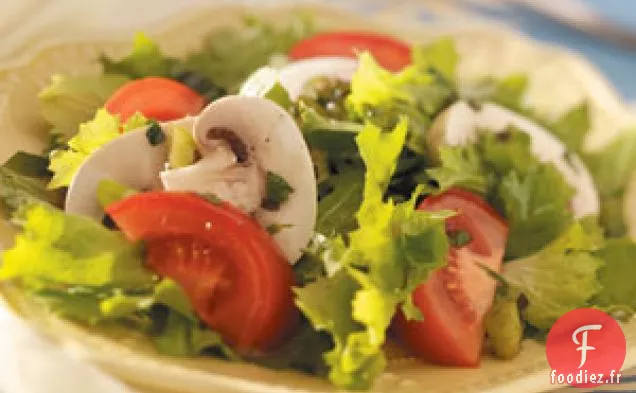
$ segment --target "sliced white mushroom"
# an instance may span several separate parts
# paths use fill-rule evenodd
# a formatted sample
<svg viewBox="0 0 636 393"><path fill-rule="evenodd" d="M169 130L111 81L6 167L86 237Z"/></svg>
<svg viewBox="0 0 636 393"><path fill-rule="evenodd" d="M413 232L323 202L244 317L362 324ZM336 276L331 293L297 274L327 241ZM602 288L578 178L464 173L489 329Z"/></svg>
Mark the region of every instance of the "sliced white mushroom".
<svg viewBox="0 0 636 393"><path fill-rule="evenodd" d="M325 77L349 81L354 73L358 66L358 61L352 58L336 57L319 57L292 62L279 70L269 67L264 67L258 70L248 78L241 88L241 95L254 96L262 96L262 92L268 92L277 81L286 89L291 100L294 101L300 96L307 83L318 77Z"/></svg>
<svg viewBox="0 0 636 393"><path fill-rule="evenodd" d="M165 190L186 190L204 193L213 193L256 217L263 227L275 225L284 228L272 235L291 264L299 259L311 236L315 225L317 206L317 194L313 164L303 137L294 120L285 110L267 99L243 96L230 96L218 100L208 106L197 118L194 125L194 138L203 159L190 166L162 172L161 177ZM268 210L261 207L261 202L266 196L266 185L268 172L280 176L293 190L277 210Z"/></svg>
<svg viewBox="0 0 636 393"><path fill-rule="evenodd" d="M440 119L440 123L436 124L433 138L441 139L441 134L446 145L462 145L475 140L480 129L496 133L504 132L509 126L513 126L530 136L532 153L536 156L539 161L553 163L563 176L566 182L576 191L572 201L572 207L574 214L578 218L588 215L597 215L601 209L598 194L592 178L584 164L576 155L570 154L568 159L566 146L548 131L531 120L514 112L497 105L488 103L482 105L478 110L473 108L465 102L459 101L446 110Z"/></svg>
<svg viewBox="0 0 636 393"><path fill-rule="evenodd" d="M249 214L253 213L259 209L264 195L265 186L263 173L259 165L253 162L239 163L236 155L227 141L219 141L218 146L214 149L207 150L202 159L192 165L176 169L163 171L160 176L164 188L169 191L182 190L196 191L202 194L212 194L223 200L228 201L243 211Z"/></svg>
<svg viewBox="0 0 636 393"><path fill-rule="evenodd" d="M97 190L99 183L103 180L113 180L137 190L161 189L159 174L164 168L168 153L168 146L164 143L154 146L149 142L146 136L146 126L142 128L128 132L103 146L92 154L81 166L71 182L66 198L65 209L69 214L84 215L100 221L103 217L103 210L97 199ZM187 117L180 120L160 124L166 132L172 127L177 126L193 129L194 117Z"/></svg>

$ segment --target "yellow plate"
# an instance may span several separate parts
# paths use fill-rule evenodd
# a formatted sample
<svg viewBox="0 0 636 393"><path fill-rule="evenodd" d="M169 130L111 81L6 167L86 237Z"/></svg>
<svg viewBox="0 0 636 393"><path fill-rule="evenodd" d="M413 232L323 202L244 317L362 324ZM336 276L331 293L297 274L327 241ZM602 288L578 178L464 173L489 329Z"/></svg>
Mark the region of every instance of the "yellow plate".
<svg viewBox="0 0 636 393"><path fill-rule="evenodd" d="M490 74L502 76L514 72L527 73L531 79L527 101L543 115L554 117L585 98L590 102L593 127L587 146L592 150L605 144L633 119L611 86L588 62L572 54L550 47L539 45L506 30L482 25L458 26L417 24L408 6L370 17L315 5L310 8L320 26L392 32L412 42L424 42L440 35L454 36L461 56L460 77L463 81ZM137 388L150 393L257 392L330 392L335 390L326 382L297 373L272 371L248 365L227 363L213 359L188 360L158 357L146 339L121 330L86 330L47 314L9 285L1 287L5 302L17 313L60 342L66 350L98 365ZM113 56L122 55L130 49L130 33L119 31L83 36L85 42L79 42L70 35L56 37L52 29L48 34L37 36L14 57L0 65L0 161L17 150L40 151L46 140L44 126L37 116L37 91L48 83L51 74L58 72L98 72L95 59L101 51ZM409 393L504 392L540 392L552 389L543 345L527 340L520 356L508 362L485 358L481 368L473 370L448 369L426 365L397 353L385 374L378 380L373 392ZM204 35L212 29L240 23L245 8L225 6L196 12L188 11L174 16L171 20L139 27L154 36L168 53L178 55L197 46ZM629 348L625 368L636 366L636 324L624 325ZM263 18L279 21L288 17L293 9L285 7L252 10ZM7 223L0 221L0 248L10 245L13 234Z"/></svg>

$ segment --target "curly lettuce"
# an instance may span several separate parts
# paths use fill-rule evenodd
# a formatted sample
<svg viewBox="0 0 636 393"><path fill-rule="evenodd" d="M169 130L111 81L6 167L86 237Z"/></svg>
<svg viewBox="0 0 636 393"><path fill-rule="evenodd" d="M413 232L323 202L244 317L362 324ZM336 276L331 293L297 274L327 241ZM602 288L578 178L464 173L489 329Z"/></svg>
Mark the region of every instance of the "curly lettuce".
<svg viewBox="0 0 636 393"><path fill-rule="evenodd" d="M384 129L391 129L398 123L401 116L407 116L409 126L408 147L417 152L424 153L426 141L425 135L434 117L457 97L454 80L457 57L452 40L442 40L428 46L414 49L413 64L396 73L383 69L369 53L362 53L359 58L360 65L351 79L351 93L347 98L347 104L350 111L357 118L366 120Z"/></svg>
<svg viewBox="0 0 636 393"><path fill-rule="evenodd" d="M153 275L143 268L141 246L127 242L122 233L111 231L91 219L78 216L69 216L58 210L41 204L37 204L20 213L23 232L17 236L15 246L3 253L3 263L0 269L0 279L24 278L57 283L65 285L74 285L100 287L111 285L123 288L137 288L152 284Z"/></svg>
<svg viewBox="0 0 636 393"><path fill-rule="evenodd" d="M237 92L244 80L257 69L274 61L276 56L284 56L294 44L302 39L310 36L314 31L313 22L308 18L302 15L295 18L288 24L270 23L251 16L245 16L243 25L239 28L224 29L213 32L205 39L201 48L187 57L183 63L186 68L197 72L216 82L229 92Z"/></svg>
<svg viewBox="0 0 636 393"><path fill-rule="evenodd" d="M63 139L68 139L76 133L80 124L91 119L97 110L102 107L107 100L115 91L130 79L126 76L117 74L111 75L84 75L74 76L57 74L52 76L50 84L39 92L38 96L40 111L43 118L51 125L53 134L61 135Z"/></svg>
<svg viewBox="0 0 636 393"><path fill-rule="evenodd" d="M144 126L148 123L147 119L142 115L138 113L130 118L124 123L121 122L118 115L113 115L104 109L98 110L93 119L80 125L78 133L68 141L66 150L56 150L51 152L49 170L54 174L48 186L51 190L68 186L71 182L75 174L82 164L91 154L104 145L120 136L122 132L126 132Z"/></svg>
<svg viewBox="0 0 636 393"><path fill-rule="evenodd" d="M158 350L162 353L174 355L194 355L211 348L219 349L225 357L236 358L217 333L203 327L197 318L184 291L177 283L167 278L159 279L152 271L145 269L143 261L143 244L130 243L121 232L110 230L89 218L67 215L61 211L43 204L31 204L18 213L15 220L22 228L22 232L17 236L15 245L2 253L2 264L0 268L0 280L18 280L26 290L34 295L52 311L63 317L91 325L112 321L126 321L129 325L152 334Z"/></svg>
<svg viewBox="0 0 636 393"><path fill-rule="evenodd" d="M385 368L386 360L382 347L386 339L386 332L398 306L411 318L421 318L419 311L412 305L410 295L414 288L426 279L431 271L444 265L448 246L444 223L450 213L433 213L414 210L414 203L418 193L409 201L398 204L382 199L397 166L397 161L406 139L407 121L403 118L391 132L385 132L371 124L367 124L356 140L366 167L362 202L356 214L357 229L349 234L349 242L345 245L340 238L332 243L339 246L329 253L330 264L327 276L320 276L304 287L296 288L297 304L316 330L327 332L333 338L334 347L323 356L329 369L329 379L340 388L363 389L370 387L373 381Z"/></svg>
<svg viewBox="0 0 636 393"><path fill-rule="evenodd" d="M585 228L582 224L577 222L573 225L558 238L539 252L523 259L512 261L504 265L502 276L508 284L519 294L523 294L527 300L527 306L522 312L523 319L531 325L542 330L548 330L560 316L574 309L590 305L590 300L602 291L602 286L598 279L599 270L604 266L603 260L593 254L602 246L596 235Z"/></svg>

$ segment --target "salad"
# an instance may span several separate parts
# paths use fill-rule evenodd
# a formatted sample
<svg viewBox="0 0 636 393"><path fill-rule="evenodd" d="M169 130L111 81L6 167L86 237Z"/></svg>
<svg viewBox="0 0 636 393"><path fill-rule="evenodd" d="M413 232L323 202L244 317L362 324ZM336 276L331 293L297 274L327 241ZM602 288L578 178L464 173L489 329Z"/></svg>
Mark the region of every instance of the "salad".
<svg viewBox="0 0 636 393"><path fill-rule="evenodd" d="M0 206L20 231L13 246L2 253L0 280L15 285L54 314L89 327L112 325L143 333L153 342L158 354L177 357L208 356L313 374L343 389L367 390L387 366L389 342L425 362L450 367L478 367L484 355L512 360L523 349L525 340L542 340L560 315L580 307L598 308L626 323L636 308L636 285L631 278L636 245L628 236L623 196L636 167L636 131L627 130L601 151L590 152L583 147L590 124L588 103L582 102L557 119L542 118L523 102L527 76L488 77L460 85L457 73L460 58L450 37L419 45L377 33L317 31L308 18L280 27L247 17L244 28L210 34L200 50L182 59L166 56L148 36L137 34L130 55L117 59L101 56L102 73L93 75L55 75L39 95L41 115L50 126L50 145L40 156L20 151L0 167Z"/></svg>

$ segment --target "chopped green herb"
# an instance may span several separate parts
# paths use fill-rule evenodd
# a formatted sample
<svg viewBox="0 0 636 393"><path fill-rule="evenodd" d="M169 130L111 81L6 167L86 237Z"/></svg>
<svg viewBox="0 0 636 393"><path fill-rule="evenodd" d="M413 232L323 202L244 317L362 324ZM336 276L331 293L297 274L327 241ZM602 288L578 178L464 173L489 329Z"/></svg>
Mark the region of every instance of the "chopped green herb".
<svg viewBox="0 0 636 393"><path fill-rule="evenodd" d="M216 195L217 194L209 193L200 193L199 196L209 202L215 205L219 205L219 204L223 203L223 200Z"/></svg>
<svg viewBox="0 0 636 393"><path fill-rule="evenodd" d="M163 130L160 125L156 121L152 121L149 126L146 132L146 136L148 141L152 146L156 146L162 144L166 141L166 136Z"/></svg>
<svg viewBox="0 0 636 393"><path fill-rule="evenodd" d="M282 204L288 200L289 196L294 190L287 182L287 181L280 176L274 173L267 171L267 192L265 200L262 203L262 207L268 210L278 210Z"/></svg>
<svg viewBox="0 0 636 393"><path fill-rule="evenodd" d="M178 81L188 86L202 95L210 102L215 100L227 94L227 90L224 88L216 84L202 73L184 69L185 66L180 62L173 66L169 74L169 77Z"/></svg>
<svg viewBox="0 0 636 393"><path fill-rule="evenodd" d="M271 235L274 235L285 229L293 227L293 225L289 224L274 224L270 225L266 228L267 232Z"/></svg>
<svg viewBox="0 0 636 393"><path fill-rule="evenodd" d="M447 233L449 240L450 244L454 247L462 247L468 244L472 241L472 237L467 231L463 231L459 230L460 231L451 231Z"/></svg>
<svg viewBox="0 0 636 393"><path fill-rule="evenodd" d="M350 93L349 83L344 81L323 77L318 77L307 83L303 90L303 95L299 98L299 102L301 101L308 107L314 110L320 116L339 121L346 121L349 117L345 103L347 97Z"/></svg>

